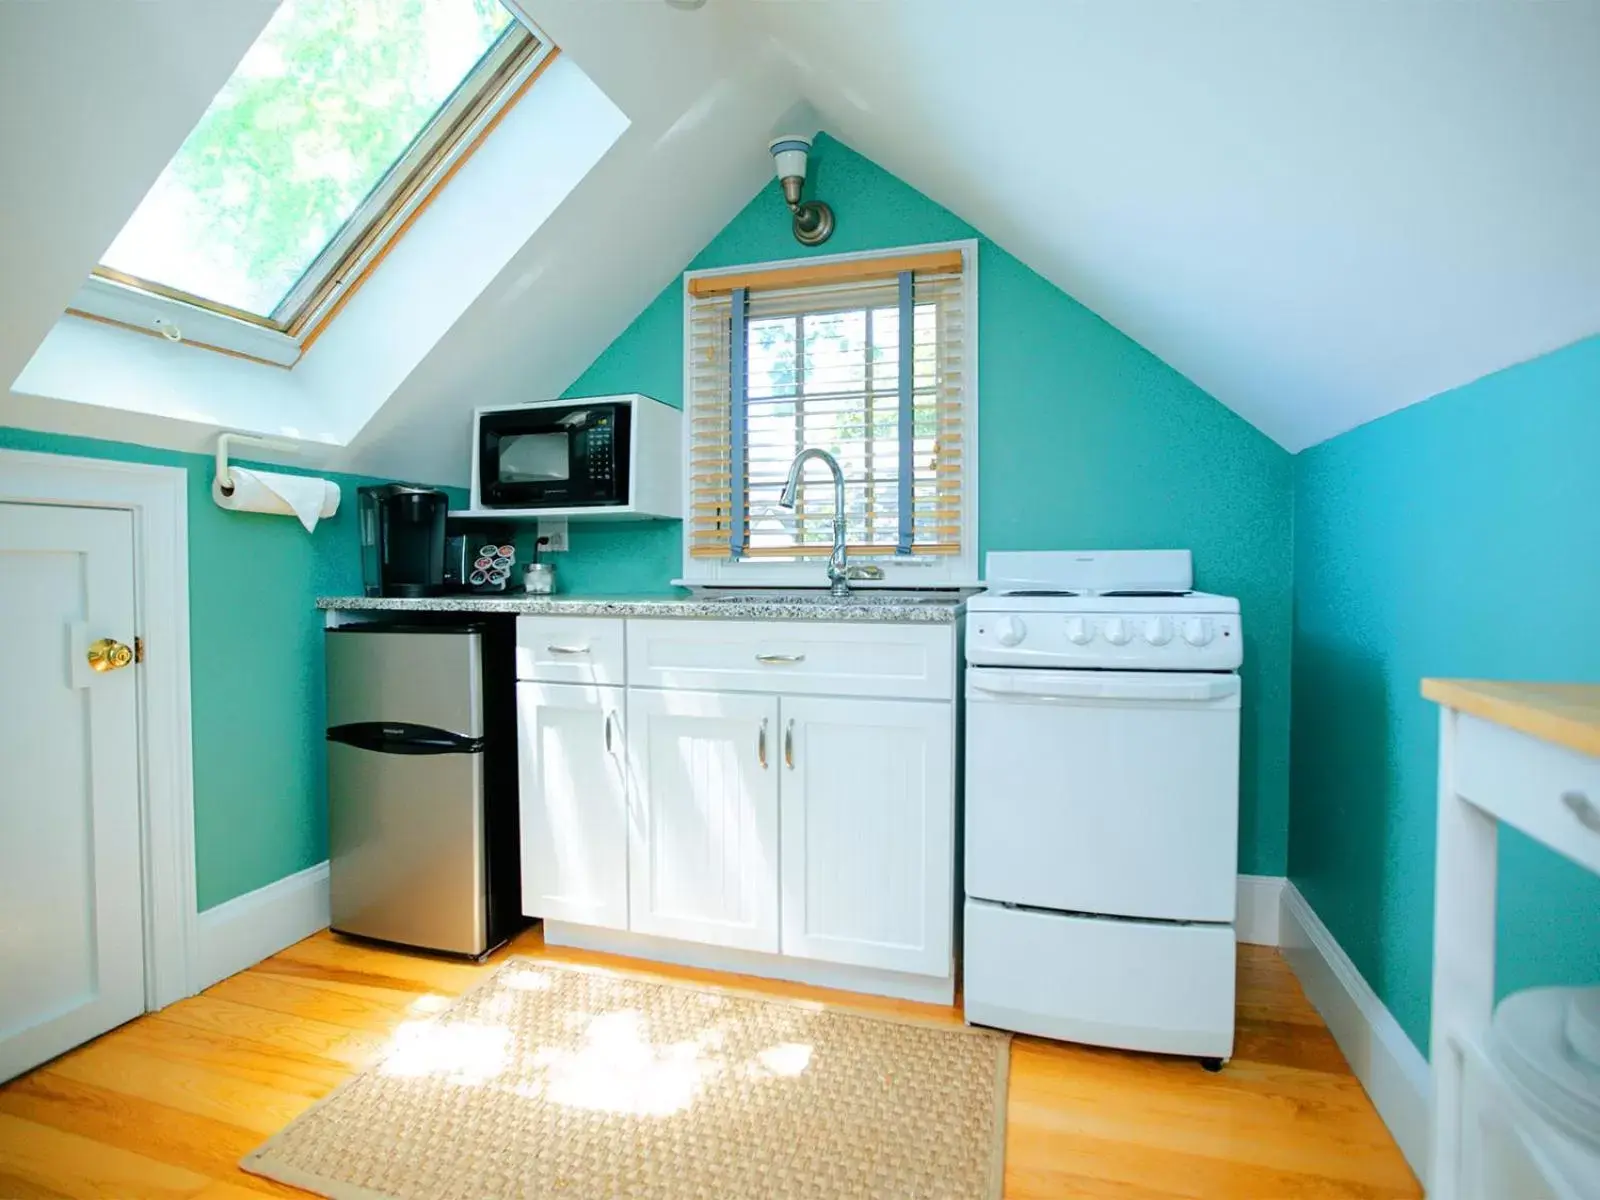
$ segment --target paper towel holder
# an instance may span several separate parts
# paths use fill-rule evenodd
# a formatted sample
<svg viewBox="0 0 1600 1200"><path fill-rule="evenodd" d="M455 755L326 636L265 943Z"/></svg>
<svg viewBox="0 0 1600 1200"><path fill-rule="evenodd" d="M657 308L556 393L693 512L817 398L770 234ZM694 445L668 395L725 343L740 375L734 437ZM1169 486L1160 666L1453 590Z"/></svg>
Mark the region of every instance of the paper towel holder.
<svg viewBox="0 0 1600 1200"><path fill-rule="evenodd" d="M285 439L229 432L218 435L215 454L216 478L223 494L232 495L234 485L229 465L229 451L231 445L249 445L267 449L292 452L299 450L299 443Z"/></svg>

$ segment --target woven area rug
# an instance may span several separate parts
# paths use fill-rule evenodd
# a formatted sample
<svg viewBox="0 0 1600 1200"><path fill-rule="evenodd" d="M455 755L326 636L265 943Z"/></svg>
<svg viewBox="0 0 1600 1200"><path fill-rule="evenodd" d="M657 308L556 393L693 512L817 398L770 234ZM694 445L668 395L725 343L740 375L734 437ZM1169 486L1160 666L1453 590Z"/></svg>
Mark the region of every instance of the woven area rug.
<svg viewBox="0 0 1600 1200"><path fill-rule="evenodd" d="M402 1026L378 1061L303 1114L240 1163L249 1172L342 1200L977 1200L997 1200L1001 1193L1008 1037L992 1031L933 1025L688 984L647 980L596 968L513 958L439 1016Z"/></svg>

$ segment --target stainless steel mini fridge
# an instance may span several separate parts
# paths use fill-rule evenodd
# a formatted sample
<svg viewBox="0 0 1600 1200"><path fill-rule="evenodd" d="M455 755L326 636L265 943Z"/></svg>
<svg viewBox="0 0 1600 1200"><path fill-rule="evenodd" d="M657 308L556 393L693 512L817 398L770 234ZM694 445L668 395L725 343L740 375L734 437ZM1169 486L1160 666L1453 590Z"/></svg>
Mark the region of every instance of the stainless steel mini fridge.
<svg viewBox="0 0 1600 1200"><path fill-rule="evenodd" d="M497 710L514 705L514 682L501 693L484 669L493 633L487 626L457 625L355 625L326 631L331 926L337 932L438 951L479 957L506 938L518 904L505 896L518 870L493 851L517 843L513 717Z"/></svg>

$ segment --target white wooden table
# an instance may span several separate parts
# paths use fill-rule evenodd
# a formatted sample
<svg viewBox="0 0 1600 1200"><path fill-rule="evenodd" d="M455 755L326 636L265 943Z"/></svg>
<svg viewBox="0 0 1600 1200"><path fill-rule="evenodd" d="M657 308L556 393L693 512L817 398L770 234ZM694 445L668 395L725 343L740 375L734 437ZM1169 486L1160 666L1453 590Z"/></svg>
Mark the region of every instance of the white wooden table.
<svg viewBox="0 0 1600 1200"><path fill-rule="evenodd" d="M1600 1156L1549 1127L1508 1088L1486 1049L1495 996L1496 848L1499 822L1509 824L1594 872L1600 873L1600 686L1507 683L1432 679L1423 682L1423 695L1442 705L1431 1043L1434 1102L1429 1194L1435 1200L1600 1198Z"/></svg>

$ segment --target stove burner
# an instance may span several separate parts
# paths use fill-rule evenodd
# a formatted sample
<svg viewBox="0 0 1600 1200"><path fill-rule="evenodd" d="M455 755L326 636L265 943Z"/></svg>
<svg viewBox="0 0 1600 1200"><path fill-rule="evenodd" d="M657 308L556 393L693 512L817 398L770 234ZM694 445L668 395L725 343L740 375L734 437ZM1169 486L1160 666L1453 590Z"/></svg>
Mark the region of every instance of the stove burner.
<svg viewBox="0 0 1600 1200"><path fill-rule="evenodd" d="M1187 596L1193 593L1185 591L1159 590L1115 590L1100 593L1107 597L1142 598L1175 598Z"/></svg>
<svg viewBox="0 0 1600 1200"><path fill-rule="evenodd" d="M1075 591L1052 589L1034 589L1032 590L1011 590L1002 594L1010 597L1033 598L1074 597L1081 594Z"/></svg>

